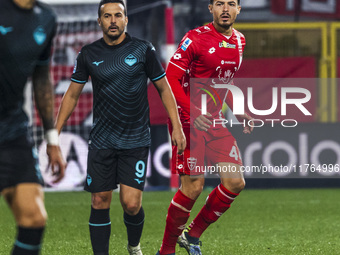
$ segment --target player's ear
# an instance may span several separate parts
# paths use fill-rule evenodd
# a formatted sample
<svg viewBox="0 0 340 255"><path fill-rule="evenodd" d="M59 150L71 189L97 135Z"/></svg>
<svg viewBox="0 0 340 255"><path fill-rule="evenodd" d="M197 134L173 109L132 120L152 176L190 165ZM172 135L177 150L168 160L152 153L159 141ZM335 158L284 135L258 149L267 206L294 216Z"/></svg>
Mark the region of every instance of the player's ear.
<svg viewBox="0 0 340 255"><path fill-rule="evenodd" d="M212 10L213 6L214 5L210 4L209 3L208 8L210 12L211 14L212 12Z"/></svg>
<svg viewBox="0 0 340 255"><path fill-rule="evenodd" d="M98 25L100 26L101 24L101 22L100 18L97 18Z"/></svg>
<svg viewBox="0 0 340 255"><path fill-rule="evenodd" d="M237 14L240 14L241 10L241 6L238 6L237 10Z"/></svg>

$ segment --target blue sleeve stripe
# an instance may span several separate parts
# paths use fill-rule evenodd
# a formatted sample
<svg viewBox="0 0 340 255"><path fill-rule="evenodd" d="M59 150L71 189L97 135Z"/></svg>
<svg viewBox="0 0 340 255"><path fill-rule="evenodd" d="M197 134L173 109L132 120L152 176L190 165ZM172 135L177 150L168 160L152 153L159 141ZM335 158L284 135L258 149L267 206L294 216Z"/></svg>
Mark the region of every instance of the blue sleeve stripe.
<svg viewBox="0 0 340 255"><path fill-rule="evenodd" d="M162 78L166 75L165 71L163 74L155 78L151 79L152 81L156 81Z"/></svg>
<svg viewBox="0 0 340 255"><path fill-rule="evenodd" d="M106 226L111 225L111 222L107 223L99 224L94 224L89 222L89 225L92 226L98 227L102 226Z"/></svg>
<svg viewBox="0 0 340 255"><path fill-rule="evenodd" d="M20 248L27 250L39 250L41 249L41 245L31 245L23 243L17 240L16 240L14 245Z"/></svg>
<svg viewBox="0 0 340 255"><path fill-rule="evenodd" d="M83 84L87 82L88 81L81 81L71 78L71 81L73 81L77 83L82 83Z"/></svg>

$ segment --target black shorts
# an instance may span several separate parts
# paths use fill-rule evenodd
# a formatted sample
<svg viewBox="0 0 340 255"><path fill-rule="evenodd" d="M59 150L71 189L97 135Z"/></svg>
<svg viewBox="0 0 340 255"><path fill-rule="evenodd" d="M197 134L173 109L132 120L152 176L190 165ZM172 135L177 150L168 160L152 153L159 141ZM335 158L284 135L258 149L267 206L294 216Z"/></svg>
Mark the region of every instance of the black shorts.
<svg viewBox="0 0 340 255"><path fill-rule="evenodd" d="M31 139L24 135L14 140L5 142L0 144L0 192L6 188L15 186L20 183L37 183L43 185L43 180L40 172L38 158L38 154L36 149Z"/></svg>
<svg viewBox="0 0 340 255"><path fill-rule="evenodd" d="M90 149L88 154L87 177L84 188L87 191L94 193L113 190L117 188L117 184L123 184L143 191L144 187L147 168L147 164L149 151L149 147L141 147L143 148L128 149L124 150L106 149L99 150L95 149Z"/></svg>

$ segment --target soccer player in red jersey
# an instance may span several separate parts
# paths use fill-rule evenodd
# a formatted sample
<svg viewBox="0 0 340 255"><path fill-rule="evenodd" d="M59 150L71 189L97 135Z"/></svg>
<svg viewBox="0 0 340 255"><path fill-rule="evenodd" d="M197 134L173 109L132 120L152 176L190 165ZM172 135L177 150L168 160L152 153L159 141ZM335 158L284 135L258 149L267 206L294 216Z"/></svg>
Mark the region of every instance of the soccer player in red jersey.
<svg viewBox="0 0 340 255"><path fill-rule="evenodd" d="M207 114L202 114L200 109L201 103L201 97L193 97L193 93L203 88L207 91L214 91L212 84L226 84L231 85L233 77L241 65L245 41L245 36L232 27L241 9L240 0L210 0L209 9L213 16L213 22L209 24L190 31L183 38L177 50L170 61L167 71L167 76L179 107L179 111L183 127L187 140L187 147L182 155L173 152L172 165L172 171L180 174L181 186L169 205L164 236L161 248L157 254L175 254L176 242L187 250L188 254L201 254L199 238L209 225L216 221L229 207L245 186L245 182L241 170L242 161L235 139L227 129L213 126L212 119L224 118L221 107L209 107L214 103L212 98L207 97ZM204 187L204 174L199 171L194 171L196 166L203 166L208 165L216 165L223 169L236 169L234 173L226 171L219 172L221 182L209 195L204 206L186 230L185 225L189 217L191 209ZM223 100L233 111L233 99L230 91L226 91ZM247 123L253 119L247 114L237 116L238 120ZM246 124L243 133L252 133L252 127ZM190 78L201 78L201 81L194 80ZM176 152L176 146L172 150Z"/></svg>

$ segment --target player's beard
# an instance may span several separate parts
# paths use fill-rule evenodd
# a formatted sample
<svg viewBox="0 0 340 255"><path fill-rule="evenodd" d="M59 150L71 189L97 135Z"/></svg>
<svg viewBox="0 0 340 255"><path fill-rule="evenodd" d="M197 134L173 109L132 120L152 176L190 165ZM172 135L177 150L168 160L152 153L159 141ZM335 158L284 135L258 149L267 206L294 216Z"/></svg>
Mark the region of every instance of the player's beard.
<svg viewBox="0 0 340 255"><path fill-rule="evenodd" d="M227 30L233 25L233 23L229 24L218 23L219 26Z"/></svg>
<svg viewBox="0 0 340 255"><path fill-rule="evenodd" d="M226 30L228 30L233 24L234 23L229 23L217 22L218 26Z"/></svg>
<svg viewBox="0 0 340 255"><path fill-rule="evenodd" d="M110 40L114 41L118 39L123 33L125 29L125 28L123 29L117 26L115 27L117 27L117 31L116 34L110 34L110 26L105 32L106 35L109 39L110 37Z"/></svg>
<svg viewBox="0 0 340 255"><path fill-rule="evenodd" d="M219 17L221 18L217 20L218 27L219 25L222 28L227 30L234 24L235 20L236 19L232 19L231 15L225 14L223 14ZM229 22L225 23L222 21L222 16L228 16L229 20Z"/></svg>

